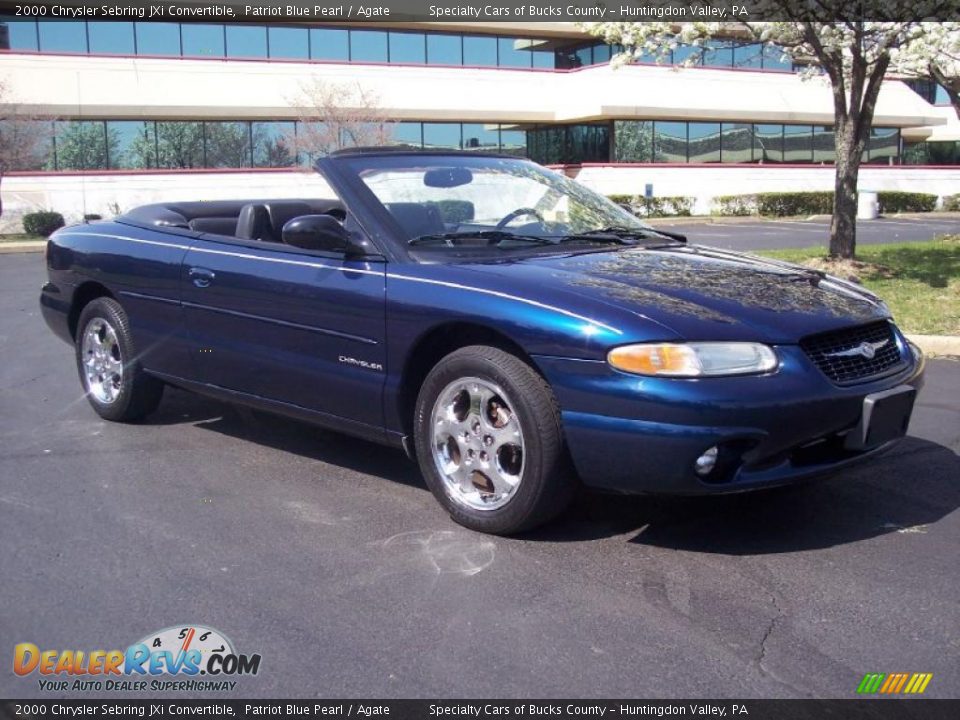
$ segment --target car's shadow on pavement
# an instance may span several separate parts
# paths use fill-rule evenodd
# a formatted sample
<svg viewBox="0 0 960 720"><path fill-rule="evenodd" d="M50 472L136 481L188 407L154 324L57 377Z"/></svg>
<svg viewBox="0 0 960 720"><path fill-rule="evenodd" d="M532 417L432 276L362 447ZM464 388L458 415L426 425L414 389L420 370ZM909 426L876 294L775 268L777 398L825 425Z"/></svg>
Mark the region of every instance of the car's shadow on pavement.
<svg viewBox="0 0 960 720"><path fill-rule="evenodd" d="M416 465L408 459L403 451L333 432L293 419L222 402L173 388L167 388L162 402L157 411L149 416L144 424L190 424L200 428L365 474L380 477L386 480L427 489Z"/></svg>
<svg viewBox="0 0 960 720"><path fill-rule="evenodd" d="M708 497L673 498L590 494L583 496L559 523L544 528L528 537L552 542L577 541L627 534L632 543L697 552L739 555L765 554L809 550L840 545L894 532L921 533L960 506L960 457L949 448L910 436L883 457L834 475L790 486L763 491Z"/></svg>
<svg viewBox="0 0 960 720"><path fill-rule="evenodd" d="M528 542L580 542L624 535L627 542L696 552L743 555L800 551L840 545L894 532L921 532L960 506L960 457L949 448L910 436L887 455L834 476L783 488L741 494L695 497L617 496L583 491L569 510L552 523L519 537ZM279 416L247 409L176 390L168 390L161 406L146 424L188 424L207 430L394 482L427 490L416 464L408 460L403 452Z"/></svg>

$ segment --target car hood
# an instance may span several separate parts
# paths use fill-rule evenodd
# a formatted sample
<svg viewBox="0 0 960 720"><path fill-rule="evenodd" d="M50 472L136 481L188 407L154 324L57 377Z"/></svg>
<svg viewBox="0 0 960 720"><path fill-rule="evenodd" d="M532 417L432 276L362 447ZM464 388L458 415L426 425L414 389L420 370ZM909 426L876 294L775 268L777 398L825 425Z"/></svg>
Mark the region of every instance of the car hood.
<svg viewBox="0 0 960 720"><path fill-rule="evenodd" d="M658 249L620 248L611 251L527 257L462 266L479 273L496 275L524 294L560 291L570 302L585 305L602 304L647 320L652 320L688 340L753 340L774 343L794 343L809 334L889 317L887 306L861 287L802 267L707 247L685 245Z"/></svg>

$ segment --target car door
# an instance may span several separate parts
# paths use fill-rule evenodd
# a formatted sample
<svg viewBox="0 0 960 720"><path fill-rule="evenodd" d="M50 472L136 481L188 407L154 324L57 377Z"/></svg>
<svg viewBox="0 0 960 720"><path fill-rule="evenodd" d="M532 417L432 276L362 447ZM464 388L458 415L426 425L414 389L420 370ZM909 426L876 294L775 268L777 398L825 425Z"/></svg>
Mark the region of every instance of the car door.
<svg viewBox="0 0 960 720"><path fill-rule="evenodd" d="M304 250L277 243L232 240L221 236L200 236L184 258L181 281L185 320L194 348L194 360L199 380L210 385L379 427L383 425L381 396L385 375L385 262L378 258L348 259L341 255Z"/></svg>

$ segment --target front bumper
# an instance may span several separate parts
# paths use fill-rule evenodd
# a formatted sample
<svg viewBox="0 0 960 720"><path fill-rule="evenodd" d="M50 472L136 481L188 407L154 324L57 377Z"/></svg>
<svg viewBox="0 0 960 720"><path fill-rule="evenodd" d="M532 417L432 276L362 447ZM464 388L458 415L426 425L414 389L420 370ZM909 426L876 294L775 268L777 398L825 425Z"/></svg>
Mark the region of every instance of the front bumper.
<svg viewBox="0 0 960 720"><path fill-rule="evenodd" d="M919 390L923 383L924 359L903 346L909 363L891 376L843 388L830 382L795 345L776 348L782 362L779 370L771 375L687 380L641 377L614 371L604 362L537 357L536 361L552 386L560 404L568 447L579 475L586 485L616 492L685 495L727 493L780 485L838 470L880 454L894 443L888 443L862 452L844 449L845 435L859 423L864 396L906 384ZM719 467L705 479L693 471L695 459L711 446L721 447Z"/></svg>

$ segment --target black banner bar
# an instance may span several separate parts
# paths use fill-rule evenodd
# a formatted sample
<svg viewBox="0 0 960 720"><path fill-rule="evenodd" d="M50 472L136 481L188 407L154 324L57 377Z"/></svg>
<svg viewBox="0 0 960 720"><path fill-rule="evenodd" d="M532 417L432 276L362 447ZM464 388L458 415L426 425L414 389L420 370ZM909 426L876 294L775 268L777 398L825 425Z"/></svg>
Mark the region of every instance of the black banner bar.
<svg viewBox="0 0 960 720"><path fill-rule="evenodd" d="M730 718L756 720L900 720L953 720L960 716L960 700L947 700L890 698L869 700L519 700L352 700L330 699L302 700L102 700L0 700L0 716L12 718L112 718L127 717L167 719L182 718L238 718L297 717L330 720L387 718L391 720L547 720L643 720L647 718Z"/></svg>
<svg viewBox="0 0 960 720"><path fill-rule="evenodd" d="M252 0L245 2L230 0L42 0L0 0L0 13L27 20L110 20L225 22L252 21L291 22L409 22L413 21L488 22L700 21L731 22L790 20L785 15L785 3L766 0L508 0L375 0L370 2L350 0ZM906 3L895 0L876 0L869 2L794 0L789 12L803 14L805 7L821 21L846 19L838 14L856 7L859 19L892 21L937 20L956 20L960 11L960 0L916 0ZM831 8L837 8L837 18L830 18Z"/></svg>

